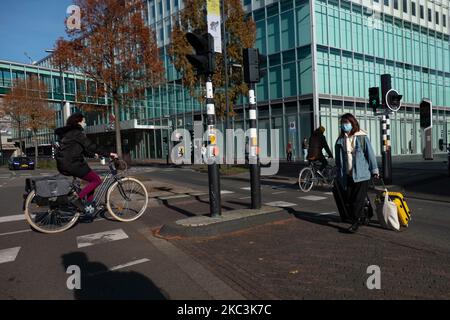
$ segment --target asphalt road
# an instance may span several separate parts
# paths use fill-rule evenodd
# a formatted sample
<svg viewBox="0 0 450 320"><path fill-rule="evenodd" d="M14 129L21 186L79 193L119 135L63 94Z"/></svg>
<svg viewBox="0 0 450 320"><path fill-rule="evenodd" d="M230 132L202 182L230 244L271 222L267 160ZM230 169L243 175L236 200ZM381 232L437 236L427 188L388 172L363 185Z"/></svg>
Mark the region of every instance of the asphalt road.
<svg viewBox="0 0 450 320"><path fill-rule="evenodd" d="M408 229L398 233L380 229L375 222L369 227L365 227L356 235L349 235L341 232L347 225L340 223L330 190L322 189L305 194L299 191L297 186L286 180L263 180L262 195L264 204L284 207L290 216L283 221L213 238L164 240L154 236L154 231L163 224L193 215L207 214L209 210L208 197L167 205L151 206L141 220L128 224L102 219L89 224L81 223L65 233L50 236L33 232L24 220L21 210L25 179L32 174L41 176L53 173L48 171L18 172L14 175L0 168L0 299L96 299L101 298L124 299L134 298L155 299L330 299L347 298L351 299L450 298L450 203L410 199L408 203L413 211L413 221ZM207 191L207 176L188 169L151 167L138 169L130 173L143 179L153 179L190 187L200 191ZM221 181L223 210L248 207L250 203L249 183L243 176L237 179L224 177ZM383 290L368 290L364 283L368 276L366 270L369 265L379 265L382 273ZM74 265L81 268L81 290L70 290L67 285L68 277L67 268Z"/></svg>

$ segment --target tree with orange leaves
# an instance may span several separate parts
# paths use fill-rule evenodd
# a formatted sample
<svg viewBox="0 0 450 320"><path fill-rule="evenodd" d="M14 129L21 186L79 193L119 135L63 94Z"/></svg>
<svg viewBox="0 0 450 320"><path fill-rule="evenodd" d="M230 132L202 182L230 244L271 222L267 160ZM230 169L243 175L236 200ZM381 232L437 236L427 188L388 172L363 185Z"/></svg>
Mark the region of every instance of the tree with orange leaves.
<svg viewBox="0 0 450 320"><path fill-rule="evenodd" d="M57 41L54 60L57 65L75 68L96 83L95 96L104 97L106 93L111 98L112 108L115 118L116 146L118 155L122 158L122 148L120 126L120 110L131 105L134 101L145 100L145 92L147 88L160 84L164 79L164 68L159 56L154 33L145 23L143 16L145 9L145 3L141 0L75 0L74 4L80 7L81 19L81 29L66 30L70 40L66 41L62 39Z"/></svg>
<svg viewBox="0 0 450 320"><path fill-rule="evenodd" d="M35 164L37 167L38 161L38 132L42 130L54 128L55 124L55 110L48 105L47 88L43 82L38 79L36 75L30 75L25 79L17 79L13 84L9 93L5 95L2 108L3 113L10 117L18 132L20 147L20 153L23 154L22 145L22 130L27 129L33 132L35 149Z"/></svg>
<svg viewBox="0 0 450 320"><path fill-rule="evenodd" d="M234 116L233 106L240 96L245 96L248 92L248 87L243 81L243 74L241 69L237 69L233 70L233 64L243 65L243 48L250 48L254 46L256 35L256 27L251 17L246 19L241 0L223 0L224 4L226 21L225 26L228 40L226 44L229 69L228 74L229 79L228 98L230 105L229 116ZM200 81L199 77L187 59L185 54L192 54L192 48L185 37L186 33L194 31L202 33L207 33L206 8L206 0L186 0L179 20L176 19L172 34L172 44L170 49L170 53L173 58L175 68L182 74L183 82L190 90L191 95L196 96L202 103L204 100L204 93L197 94L196 90ZM215 73L212 79L215 88L225 88L225 71L223 54L215 53ZM226 114L226 97L223 90L217 90L214 94L214 100L217 116L223 118Z"/></svg>

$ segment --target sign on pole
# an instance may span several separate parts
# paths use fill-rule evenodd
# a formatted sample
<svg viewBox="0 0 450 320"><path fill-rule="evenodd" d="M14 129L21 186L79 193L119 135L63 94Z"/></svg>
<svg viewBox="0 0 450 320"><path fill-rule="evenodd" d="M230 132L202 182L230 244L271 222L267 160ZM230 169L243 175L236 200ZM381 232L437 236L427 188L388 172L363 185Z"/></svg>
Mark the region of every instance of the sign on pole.
<svg viewBox="0 0 450 320"><path fill-rule="evenodd" d="M222 48L221 27L220 4L220 0L207 0L207 15L208 31L214 38L214 51L222 54Z"/></svg>

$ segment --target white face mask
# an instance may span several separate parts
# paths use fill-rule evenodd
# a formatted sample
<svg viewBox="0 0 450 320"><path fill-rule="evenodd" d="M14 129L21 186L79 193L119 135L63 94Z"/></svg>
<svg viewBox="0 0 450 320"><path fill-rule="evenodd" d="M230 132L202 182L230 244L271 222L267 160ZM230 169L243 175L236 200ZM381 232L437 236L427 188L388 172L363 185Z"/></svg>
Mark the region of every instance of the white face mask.
<svg viewBox="0 0 450 320"><path fill-rule="evenodd" d="M84 118L82 122L80 122L80 126L84 129L85 129L87 125L85 119L84 121Z"/></svg>

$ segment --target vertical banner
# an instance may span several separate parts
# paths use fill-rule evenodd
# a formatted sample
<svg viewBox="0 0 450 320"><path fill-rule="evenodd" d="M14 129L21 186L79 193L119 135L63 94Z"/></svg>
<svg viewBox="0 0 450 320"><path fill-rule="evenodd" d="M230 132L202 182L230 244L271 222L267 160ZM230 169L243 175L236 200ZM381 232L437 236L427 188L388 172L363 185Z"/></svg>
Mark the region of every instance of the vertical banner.
<svg viewBox="0 0 450 320"><path fill-rule="evenodd" d="M221 27L220 4L220 0L207 0L207 15L208 31L214 38L214 51L222 54L222 48Z"/></svg>

